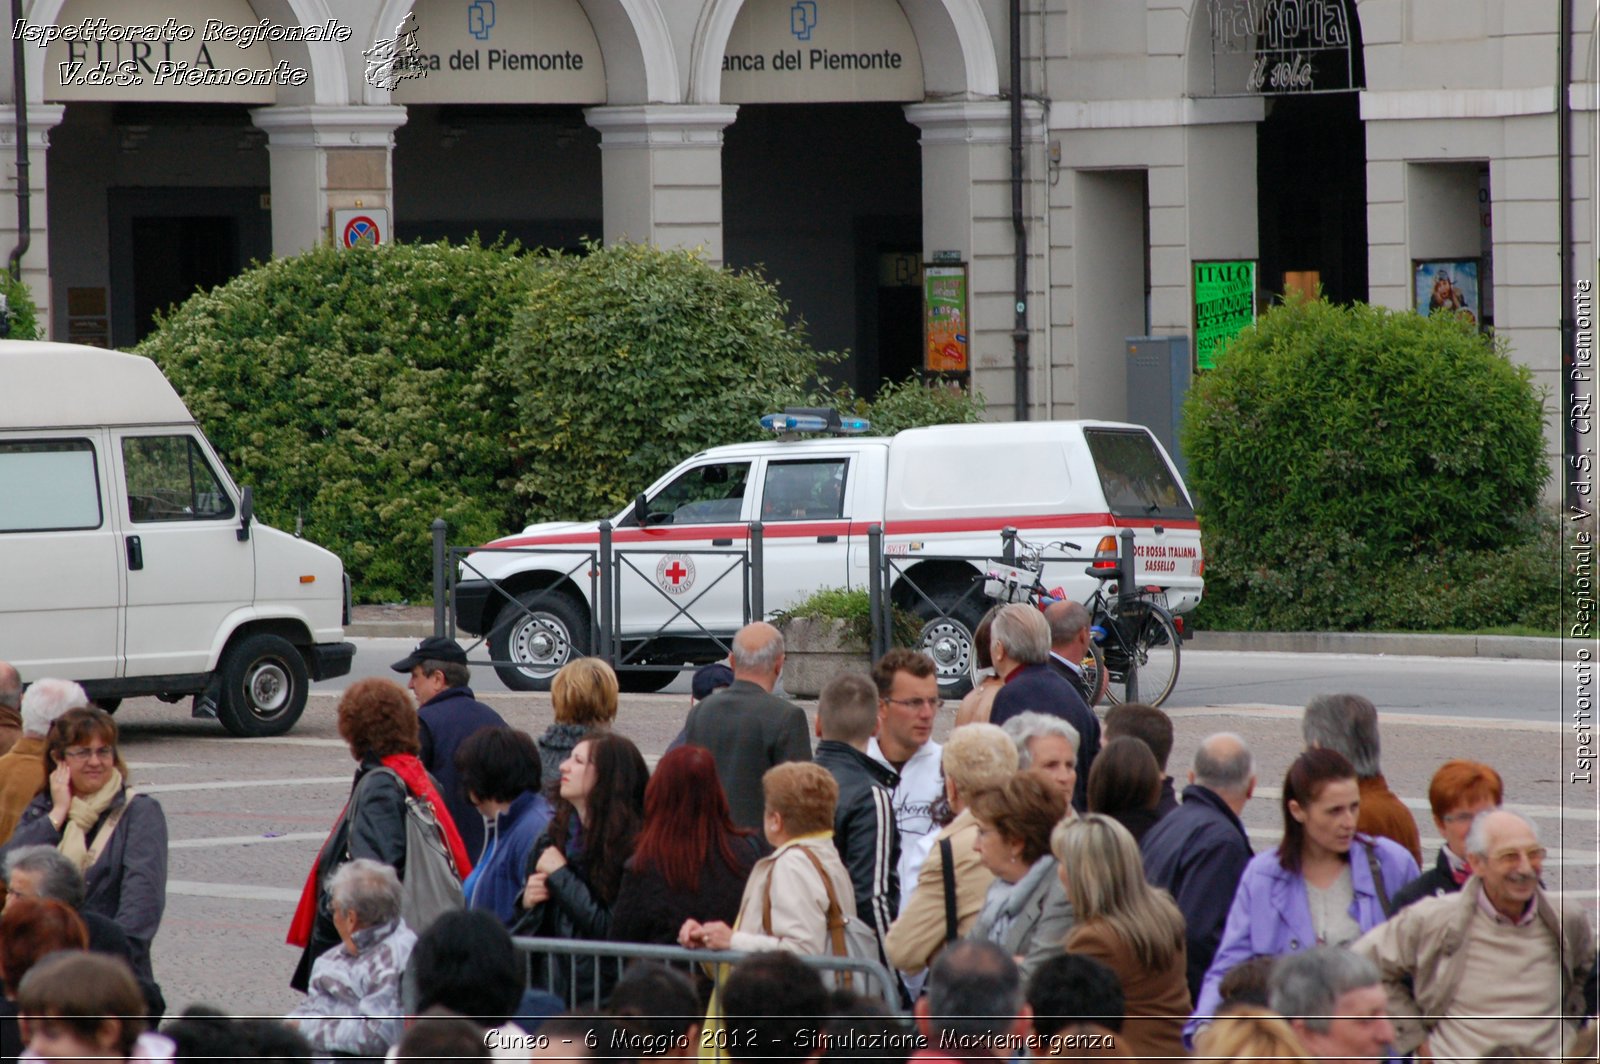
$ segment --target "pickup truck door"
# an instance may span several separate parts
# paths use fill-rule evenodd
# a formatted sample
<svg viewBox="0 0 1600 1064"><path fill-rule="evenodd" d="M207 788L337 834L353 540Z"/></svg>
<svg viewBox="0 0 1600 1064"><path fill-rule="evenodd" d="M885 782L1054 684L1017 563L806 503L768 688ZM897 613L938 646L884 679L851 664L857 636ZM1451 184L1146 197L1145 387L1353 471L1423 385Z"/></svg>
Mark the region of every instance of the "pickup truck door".
<svg viewBox="0 0 1600 1064"><path fill-rule="evenodd" d="M121 661L119 613L123 575L119 559L120 545L109 501L110 475L105 452L107 436L101 429L0 439L0 590L0 655L16 666L27 683L48 676L85 680L117 677Z"/></svg>
<svg viewBox="0 0 1600 1064"><path fill-rule="evenodd" d="M746 548L751 464L750 460L713 460L691 465L649 498L645 516L629 513L613 536L620 601L619 622L624 635L650 635L659 629L672 634L699 635L702 627L713 634L731 634L743 624L745 590L742 555Z"/></svg>
<svg viewBox="0 0 1600 1064"><path fill-rule="evenodd" d="M848 451L832 454L807 451L802 457L762 459L758 472L761 488L757 513L764 526L764 608L768 613L795 605L819 588L848 588L853 484L852 473L857 455Z"/></svg>
<svg viewBox="0 0 1600 1064"><path fill-rule="evenodd" d="M209 656L219 629L229 614L254 602L254 541L238 539L239 522L234 497L206 449L191 431L130 429L113 433L120 482L122 555L127 590L125 617L125 676L142 676L203 673L211 667Z"/></svg>

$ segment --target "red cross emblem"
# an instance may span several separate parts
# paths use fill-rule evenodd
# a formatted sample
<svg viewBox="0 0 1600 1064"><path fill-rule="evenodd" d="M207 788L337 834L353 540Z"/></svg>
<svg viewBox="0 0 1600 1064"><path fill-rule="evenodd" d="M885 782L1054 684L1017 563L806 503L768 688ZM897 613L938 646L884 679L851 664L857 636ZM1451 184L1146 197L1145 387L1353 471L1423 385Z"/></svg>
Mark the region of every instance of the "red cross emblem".
<svg viewBox="0 0 1600 1064"><path fill-rule="evenodd" d="M674 596L682 594L691 588L695 581L696 571L693 559L683 556L667 556L660 559L655 570L656 581L663 591Z"/></svg>

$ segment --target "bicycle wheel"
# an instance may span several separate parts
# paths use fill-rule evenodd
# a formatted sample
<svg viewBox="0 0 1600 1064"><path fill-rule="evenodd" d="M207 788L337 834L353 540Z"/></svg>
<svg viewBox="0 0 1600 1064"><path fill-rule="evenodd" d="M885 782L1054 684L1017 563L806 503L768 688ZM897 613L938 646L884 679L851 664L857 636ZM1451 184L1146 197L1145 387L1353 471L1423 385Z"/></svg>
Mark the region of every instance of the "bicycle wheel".
<svg viewBox="0 0 1600 1064"><path fill-rule="evenodd" d="M1106 699L1113 704L1131 700L1158 707L1167 699L1176 683L1180 665L1181 639L1169 614L1165 609L1147 602L1135 601L1115 609L1115 622L1108 629L1108 645L1105 657L1125 663L1122 669L1112 668L1113 679L1126 682L1129 672L1133 672L1136 685L1135 698L1129 699L1125 685L1120 691L1115 683L1106 685Z"/></svg>
<svg viewBox="0 0 1600 1064"><path fill-rule="evenodd" d="M1081 663L1087 687L1091 693L1087 704L1092 708L1104 700L1107 694L1109 675L1105 666L1103 653L1097 643L1091 642L1088 650Z"/></svg>

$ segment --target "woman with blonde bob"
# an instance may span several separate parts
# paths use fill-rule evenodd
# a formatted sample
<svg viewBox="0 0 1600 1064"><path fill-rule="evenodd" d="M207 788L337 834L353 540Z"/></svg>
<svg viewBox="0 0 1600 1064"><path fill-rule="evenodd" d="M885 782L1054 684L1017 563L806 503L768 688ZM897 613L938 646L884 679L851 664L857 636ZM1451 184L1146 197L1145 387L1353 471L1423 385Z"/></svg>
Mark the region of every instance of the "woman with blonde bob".
<svg viewBox="0 0 1600 1064"><path fill-rule="evenodd" d="M756 863L746 883L735 925L686 919L679 933L679 944L687 948L751 951L782 950L802 954L827 954L832 952L827 919L830 891L844 915L856 917L853 885L833 842L834 812L838 797L838 784L828 770L810 762L787 762L769 769L762 778L765 807L763 826L766 839L776 850Z"/></svg>
<svg viewBox="0 0 1600 1064"><path fill-rule="evenodd" d="M610 729L618 711L619 681L611 666L601 658L585 657L573 660L559 670L551 682L551 700L555 720L537 741L546 796L553 801L558 789L561 764L570 757L574 746L592 731Z"/></svg>
<svg viewBox="0 0 1600 1064"><path fill-rule="evenodd" d="M884 940L888 959L898 970L915 973L929 966L950 938L966 935L975 923L994 878L974 847L980 826L970 806L981 794L1002 787L1017 772L1018 754L1011 737L997 725L977 722L954 729L940 752L946 799L954 818L941 830L920 869L914 889ZM955 891L956 927L947 927L945 868L952 868ZM902 884L902 893L912 889L909 884Z"/></svg>
<svg viewBox="0 0 1600 1064"><path fill-rule="evenodd" d="M1233 1005L1216 1018L1197 1038L1194 1060L1232 1061L1245 1060L1267 1064L1312 1059L1287 1021L1281 1016L1259 1006Z"/></svg>
<svg viewBox="0 0 1600 1064"><path fill-rule="evenodd" d="M1145 879L1139 849L1130 831L1106 815L1091 813L1079 819L1062 821L1050 838L1062 881L1078 920L1064 943L1068 952L1082 954L1104 963L1118 975L1124 990L1126 1019L1122 1033L1124 1043L1135 1058L1183 1056L1182 1027L1193 1007L1186 979L1185 922L1168 893L1150 886Z"/></svg>

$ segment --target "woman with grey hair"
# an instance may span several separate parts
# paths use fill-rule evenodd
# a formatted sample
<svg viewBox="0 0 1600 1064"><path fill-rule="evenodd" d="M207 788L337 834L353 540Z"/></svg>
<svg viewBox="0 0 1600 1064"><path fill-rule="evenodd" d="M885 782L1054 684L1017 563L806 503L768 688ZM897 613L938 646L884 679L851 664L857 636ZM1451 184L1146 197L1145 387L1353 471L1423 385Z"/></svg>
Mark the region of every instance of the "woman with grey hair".
<svg viewBox="0 0 1600 1064"><path fill-rule="evenodd" d="M328 878L327 889L340 943L321 955L313 965L306 1000L288 1015L286 1022L300 1031L320 1054L380 1056L403 1035L403 1013L400 980L417 938L401 917L402 884L392 867L366 858L357 858L343 864Z"/></svg>
<svg viewBox="0 0 1600 1064"><path fill-rule="evenodd" d="M1001 726L1017 747L1019 770L1037 769L1051 779L1070 801L1075 789L1077 777L1077 752L1079 737L1077 730L1064 720L1048 714L1028 710L1008 720Z"/></svg>

